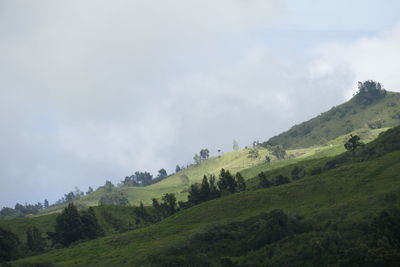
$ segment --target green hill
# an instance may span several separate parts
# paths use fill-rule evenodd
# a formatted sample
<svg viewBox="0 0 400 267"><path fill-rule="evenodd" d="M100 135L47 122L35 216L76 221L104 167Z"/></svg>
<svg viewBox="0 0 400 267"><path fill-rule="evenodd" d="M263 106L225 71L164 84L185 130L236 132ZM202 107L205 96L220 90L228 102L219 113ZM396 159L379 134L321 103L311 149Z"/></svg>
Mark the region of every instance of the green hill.
<svg viewBox="0 0 400 267"><path fill-rule="evenodd" d="M391 225L396 227L395 212L378 213L400 206L400 126L382 134L374 141L362 148L355 154L348 153L324 159L310 159L307 164L308 168L323 166L323 170L317 174L309 173L303 178L281 186L247 191L212 200L182 211L154 225L125 233L82 243L69 248L57 250L31 258L22 259L12 264L16 266L26 263L54 263L64 266L179 266L194 263L190 266L223 266L232 263L239 264L234 266L253 266L257 264L275 265L279 266L318 265L329 262L337 265L339 260L343 261L345 266L372 266L364 263L379 262L387 266L396 266L387 260L395 258L397 253L389 241L373 242L367 238L364 231L372 231L397 242L396 232ZM266 229L271 233L280 233L279 235L259 243L260 237ZM271 175L281 172L286 173L293 165L273 170L266 174ZM242 233L246 233L248 244L238 243ZM289 216L289 222L281 213L271 210L280 209ZM328 167L333 160L337 164L332 167ZM232 255L231 249L240 249ZM229 222L244 222L244 224L233 224ZM392 222L386 229L385 222ZM268 228L258 228L263 225Z"/></svg>
<svg viewBox="0 0 400 267"><path fill-rule="evenodd" d="M106 235L113 234L131 229L133 229L135 224L135 218L134 207L112 206L96 206L94 209L99 222ZM0 227L7 229L16 234L22 242L26 242L26 230L31 227L36 227L43 233L54 231L55 221L58 214L54 213L52 214L23 218L6 219L0 220Z"/></svg>
<svg viewBox="0 0 400 267"><path fill-rule="evenodd" d="M245 179L251 178L258 174L261 170L266 169L270 170L292 164L296 162L314 158L318 158L335 155L344 152L343 144L349 135L343 135L323 145L299 149L287 150L287 157L283 160L277 160L267 149L260 146L256 147L260 156L256 158L249 158L249 153L253 148L229 152L219 156L208 159L197 165L193 165L184 170L165 179L158 183L144 187L115 187L112 193L125 195L131 205L138 205L141 201L146 205L151 205L151 198L160 198L163 194L170 193L174 193L178 200L186 200L188 187L193 183L201 182L203 176L212 174L217 175L222 168L229 170L234 173L241 172ZM105 188L100 188L92 193L75 201L75 204L82 208L92 206L97 206L99 201L102 196L109 194ZM376 138L380 132L389 128L374 129L364 128L351 132L360 136L364 142L369 142ZM41 215L62 211L66 204L51 207L43 211ZM266 163L265 158L268 154L272 159L272 163Z"/></svg>
<svg viewBox="0 0 400 267"><path fill-rule="evenodd" d="M294 126L287 131L269 139L264 145L281 145L289 149L308 147L315 145L322 145L333 139L343 135L348 134L356 129L365 128L375 129L400 125L400 93L388 92L385 96L369 101L362 101L362 96L357 95L347 102L341 105L335 107L310 120Z"/></svg>

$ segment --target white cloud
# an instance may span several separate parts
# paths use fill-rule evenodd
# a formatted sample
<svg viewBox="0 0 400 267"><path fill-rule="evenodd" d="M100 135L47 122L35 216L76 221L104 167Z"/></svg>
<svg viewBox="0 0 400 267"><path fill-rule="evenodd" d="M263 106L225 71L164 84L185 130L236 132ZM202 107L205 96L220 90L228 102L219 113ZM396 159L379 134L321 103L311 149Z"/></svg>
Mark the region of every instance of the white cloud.
<svg viewBox="0 0 400 267"><path fill-rule="evenodd" d="M156 171L162 167L172 170L175 165L189 162L195 152L207 146L214 154L216 149L231 150L232 139L237 139L242 147L257 138L261 141L288 128L294 123L307 119L343 101L348 89L354 86L357 79L376 79L383 82L388 89L399 88L398 66L399 29L375 37L352 42L327 45L318 50L312 59L287 61L284 56L271 49L267 40L244 42L282 13L282 1L247 1L243 0L201 1L122 1L102 1L16 1L0 3L0 121L2 128L0 135L0 176L2 180L0 205L39 200L47 197L52 200L74 187L99 186L106 179L116 181L136 170Z"/></svg>
<svg viewBox="0 0 400 267"><path fill-rule="evenodd" d="M314 76L320 76L329 75L339 70L344 70L354 75L353 83L347 92L347 96L351 96L356 91L356 81L375 80L383 83L386 89L393 91L400 91L400 75L397 74L400 67L400 25L392 29L371 37L366 37L354 42L328 44L319 48L316 54L316 60L312 63L311 71Z"/></svg>

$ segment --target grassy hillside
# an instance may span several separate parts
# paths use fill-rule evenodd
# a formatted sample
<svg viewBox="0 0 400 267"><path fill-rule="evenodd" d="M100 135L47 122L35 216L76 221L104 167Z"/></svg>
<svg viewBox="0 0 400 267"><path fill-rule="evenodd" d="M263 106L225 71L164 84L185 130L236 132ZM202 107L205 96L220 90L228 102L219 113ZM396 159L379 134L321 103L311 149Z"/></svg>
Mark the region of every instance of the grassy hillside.
<svg viewBox="0 0 400 267"><path fill-rule="evenodd" d="M238 151L233 151L204 161L198 165L194 165L155 184L145 187L123 187L115 188L114 191L121 193L128 198L131 205L138 205L141 201L145 204L150 205L152 198L160 198L163 194L172 193L176 195L178 200L186 200L187 196L187 190L190 184L200 182L204 175L213 174L217 176L222 167L234 173L241 172L245 179L252 178L262 171L275 169L301 161L335 155L344 152L343 144L348 139L348 135L344 135L336 138L321 146L315 146L307 148L287 150L287 159L281 160L277 160L270 154L268 150L262 147L257 147L259 154L259 158L248 158L250 149L245 149ZM74 202L80 207L97 206L100 198L107 193L103 187L90 194ZM350 133L360 136L363 142L369 142L376 138L380 132L387 130L389 128L374 129L363 128ZM65 205L57 205L46 210L40 215L49 214L61 211ZM267 154L274 159L271 163L265 163L265 157Z"/></svg>
<svg viewBox="0 0 400 267"><path fill-rule="evenodd" d="M129 230L135 228L135 218L134 207L110 206L96 206L94 209L99 222L106 235L113 234ZM9 219L0 220L0 227L7 229L16 234L22 242L26 242L26 233L27 229L33 226L37 228L43 233L54 231L55 221L58 214L54 213L52 214L33 217Z"/></svg>
<svg viewBox="0 0 400 267"><path fill-rule="evenodd" d="M294 126L289 130L269 139L265 144L274 145L282 145L287 148L300 148L326 144L329 141L338 137L349 133L357 129L364 128L375 128L392 127L400 125L400 93L388 92L385 97L376 100L368 104L360 103L356 97L341 105L335 107L310 120Z"/></svg>
<svg viewBox="0 0 400 267"><path fill-rule="evenodd" d="M389 153L384 152L400 148L392 145L400 142L400 128L397 129L366 146L365 153L372 155L368 161L350 160L342 163L335 168L326 170L320 174L307 176L300 180L280 186L243 192L206 202L178 213L154 225L126 233L103 238L79 244L70 248L57 250L38 256L13 262L15 266L25 263L51 262L64 266L145 266L159 255L164 255L177 250L184 244L193 244L184 241L193 239L195 233L206 232L217 223L224 223L232 221L242 221L254 216L279 208L283 210L291 216L302 217L305 222L313 224L315 233L332 225L338 231L359 225L370 220L384 209L400 205L400 150ZM317 164L321 164L323 160L313 159Z"/></svg>

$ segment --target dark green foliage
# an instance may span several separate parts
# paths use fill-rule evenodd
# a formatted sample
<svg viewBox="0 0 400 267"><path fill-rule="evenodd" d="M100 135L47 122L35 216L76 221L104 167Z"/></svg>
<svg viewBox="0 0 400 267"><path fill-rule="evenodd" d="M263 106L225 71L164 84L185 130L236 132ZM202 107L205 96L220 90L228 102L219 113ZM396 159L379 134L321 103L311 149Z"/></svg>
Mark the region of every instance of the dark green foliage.
<svg viewBox="0 0 400 267"><path fill-rule="evenodd" d="M291 172L292 178L292 180L297 180L305 176L306 174L305 168L302 166L297 166L293 168Z"/></svg>
<svg viewBox="0 0 400 267"><path fill-rule="evenodd" d="M85 238L90 239L94 239L104 234L103 230L100 226L97 219L94 209L91 207L87 210L83 211L81 215L81 219L83 226L83 233Z"/></svg>
<svg viewBox="0 0 400 267"><path fill-rule="evenodd" d="M126 176L124 180L118 185L121 186L127 186L125 187L132 186L140 186L140 184L133 178L136 176L131 175L133 176Z"/></svg>
<svg viewBox="0 0 400 267"><path fill-rule="evenodd" d="M153 204L153 207L155 211L155 217L151 220L156 221L158 221L163 219L164 218L172 215L178 211L178 206L175 195L171 193L168 193L162 196L162 201L164 201L160 203L157 199L153 198L152 200Z"/></svg>
<svg viewBox="0 0 400 267"><path fill-rule="evenodd" d="M276 186L284 184L290 183L290 182L289 178L286 177L282 175L279 175L275 177L274 185Z"/></svg>
<svg viewBox="0 0 400 267"><path fill-rule="evenodd" d="M159 170L158 173L158 178L161 178L162 179L168 176L167 171L163 168Z"/></svg>
<svg viewBox="0 0 400 267"><path fill-rule="evenodd" d="M140 223L140 219L143 222L148 223L146 222L151 222L152 220L151 216L148 211L144 208L144 206L142 202L141 201L139 207L136 207L135 210L135 214L137 218L137 223Z"/></svg>
<svg viewBox="0 0 400 267"><path fill-rule="evenodd" d="M154 179L152 180L152 184L158 183L159 182L163 180L168 177L167 171L163 168L158 171L158 176Z"/></svg>
<svg viewBox="0 0 400 267"><path fill-rule="evenodd" d="M211 189L208 181L207 176L204 176L201 184L200 191L200 196L201 202L209 200L211 196Z"/></svg>
<svg viewBox="0 0 400 267"><path fill-rule="evenodd" d="M161 172L157 178L153 180L153 176L148 172L144 172L136 171L133 175L129 176L126 176L124 180L118 185L123 186L147 186L160 181L166 177L167 177L167 173L166 173L165 169L160 169L159 172L161 171Z"/></svg>
<svg viewBox="0 0 400 267"><path fill-rule="evenodd" d="M80 215L76 207L72 202L62 211L62 213L56 217L55 232L49 232L48 235L54 244L60 244L63 246L68 246L77 241L84 239L93 239L99 236L103 235L103 231L99 225L96 215L93 209L94 208L90 208L86 211L85 211Z"/></svg>
<svg viewBox="0 0 400 267"><path fill-rule="evenodd" d="M83 225L81 218L78 211L76 207L73 203L70 203L56 219L55 232L48 235L53 241L54 243L58 243L64 246L68 246L74 242L84 238Z"/></svg>
<svg viewBox="0 0 400 267"><path fill-rule="evenodd" d="M399 257L400 255L400 210L397 208L390 211L384 211L379 214L372 222L373 236L375 245L378 245L387 243L391 248L395 248L399 249Z"/></svg>
<svg viewBox="0 0 400 267"><path fill-rule="evenodd" d="M44 207L46 210L49 206L49 203L47 199L45 199L44 202Z"/></svg>
<svg viewBox="0 0 400 267"><path fill-rule="evenodd" d="M29 250L35 253L39 253L44 251L46 246L46 242L44 237L42 237L42 235L39 229L33 226L33 227L28 228L28 229L26 233L27 246Z"/></svg>
<svg viewBox="0 0 400 267"><path fill-rule="evenodd" d="M356 149L362 145L362 142L360 141L360 137L356 135L355 136L351 135L350 136L350 137L344 145L344 146L348 152L349 151L354 152Z"/></svg>
<svg viewBox="0 0 400 267"><path fill-rule="evenodd" d="M196 205L202 202L201 189L199 184L192 184L189 189L188 200L191 203ZM153 205L154 207L154 202Z"/></svg>
<svg viewBox="0 0 400 267"><path fill-rule="evenodd" d="M373 80L369 80L364 82L358 82L358 91L354 97L356 101L363 105L368 105L372 103L376 100L382 98L386 96L386 91L379 82L371 81Z"/></svg>
<svg viewBox="0 0 400 267"><path fill-rule="evenodd" d="M219 179L216 186L216 180L214 175L210 175L210 177L204 176L201 184L192 184L189 189L188 204L184 204L182 203L181 207L186 207L199 204L205 201L211 200L220 197L220 196L242 191L246 190L246 184L243 177L240 173L237 173L235 177L232 176L229 171L225 171L224 169L221 169Z"/></svg>
<svg viewBox="0 0 400 267"><path fill-rule="evenodd" d="M228 223L215 226L204 232L195 235L185 243L178 247L172 247L168 249L164 253L156 255L152 255L148 258L148 262L157 266L174 266L175 263L181 266L226 266L233 263L230 257L237 257L241 255L245 255L252 250L257 250L265 246L294 235L303 233L311 230L310 226L301 222L294 218L290 218L280 210L275 210L270 212L253 217L241 222Z"/></svg>
<svg viewBox="0 0 400 267"><path fill-rule="evenodd" d="M32 205L34 204L26 204L24 205L17 203L14 208L4 207L0 210L0 218L13 218L24 217L28 215L35 215L39 213L43 208L43 206L39 201L39 203Z"/></svg>
<svg viewBox="0 0 400 267"><path fill-rule="evenodd" d="M366 145L359 148L356 152L355 156L361 160L368 160L373 158L378 157L393 151L400 150L400 125L399 127L395 127L384 132L380 134L378 138L372 142ZM344 158L348 155L340 155L336 158Z"/></svg>
<svg viewBox="0 0 400 267"><path fill-rule="evenodd" d="M12 208L7 207L3 207L0 211L0 218L11 218L22 217L22 216L19 212Z"/></svg>
<svg viewBox="0 0 400 267"><path fill-rule="evenodd" d="M129 205L129 202L126 196L124 196L122 192L113 192L102 196L99 201L99 205L116 205L125 206Z"/></svg>
<svg viewBox="0 0 400 267"><path fill-rule="evenodd" d="M272 186L273 185L271 181L270 182L267 176L264 172L262 172L258 175L259 181L259 187L263 188L267 188Z"/></svg>
<svg viewBox="0 0 400 267"><path fill-rule="evenodd" d="M178 165L176 165L175 172L176 173L180 172L181 171L181 167Z"/></svg>
<svg viewBox="0 0 400 267"><path fill-rule="evenodd" d="M242 175L238 172L237 174L236 172L236 176L235 179L236 177L237 190L238 192L243 191L244 191L246 190L246 186L245 181Z"/></svg>
<svg viewBox="0 0 400 267"><path fill-rule="evenodd" d="M209 179L210 191L210 195L209 199L214 199L220 197L220 192L216 184L216 179L214 175L210 175Z"/></svg>
<svg viewBox="0 0 400 267"><path fill-rule="evenodd" d="M13 233L5 229L1 228L0 229L0 262L7 261L14 259L18 257L19 249L20 242L17 236Z"/></svg>
<svg viewBox="0 0 400 267"><path fill-rule="evenodd" d="M276 210L250 218L244 221L220 224L194 235L188 240L178 246L171 246L162 253L154 254L147 258L147 262L155 266L172 266L176 264L183 266L397 266L400 259L400 212L397 208L391 211L383 211L370 222L357 224L345 223L338 230L336 225L327 224L325 228L313 227L310 223L306 223L298 216L290 217L280 210Z"/></svg>
<svg viewBox="0 0 400 267"><path fill-rule="evenodd" d="M177 211L177 204L175 195L171 193L168 193L163 196L162 197L163 202L161 206L163 208L165 216L169 216L173 214Z"/></svg>
<svg viewBox="0 0 400 267"><path fill-rule="evenodd" d="M86 193L87 195L93 193L93 191L94 191L92 187L90 187L89 185L88 190Z"/></svg>
<svg viewBox="0 0 400 267"><path fill-rule="evenodd" d="M219 177L219 181L217 183L219 190L221 193L221 195L224 195L236 192L237 184L236 180L234 178L230 173L229 170L225 171L224 169L221 169Z"/></svg>

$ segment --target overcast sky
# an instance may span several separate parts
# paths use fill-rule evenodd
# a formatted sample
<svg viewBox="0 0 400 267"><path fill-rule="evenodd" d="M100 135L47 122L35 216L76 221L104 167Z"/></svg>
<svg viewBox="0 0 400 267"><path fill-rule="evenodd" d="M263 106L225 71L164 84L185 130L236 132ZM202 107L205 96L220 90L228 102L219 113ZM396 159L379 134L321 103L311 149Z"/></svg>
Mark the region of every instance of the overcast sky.
<svg viewBox="0 0 400 267"><path fill-rule="evenodd" d="M162 167L171 172L177 164L188 164L200 149L209 148L213 156L218 149L230 152L234 138L242 148L255 140L262 141L347 100L354 91L358 80L374 79L380 81L388 90L400 91L400 1L380 0L331 1L309 0L135 0L125 1L47 0L0 0L0 206L12 206L17 202L41 202L46 198L53 202L77 186L86 192L88 185L97 188L107 179L116 183L137 170L155 173Z"/></svg>

